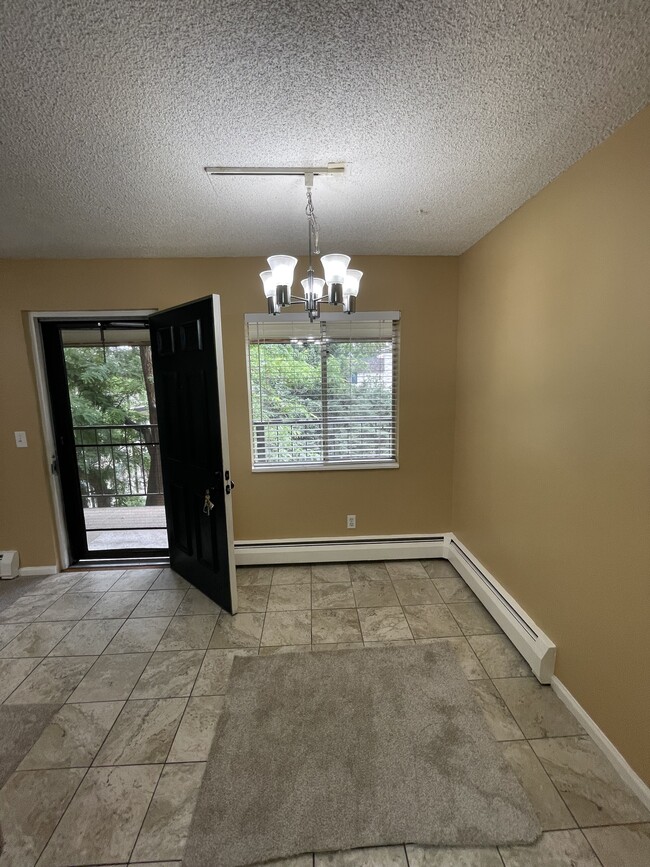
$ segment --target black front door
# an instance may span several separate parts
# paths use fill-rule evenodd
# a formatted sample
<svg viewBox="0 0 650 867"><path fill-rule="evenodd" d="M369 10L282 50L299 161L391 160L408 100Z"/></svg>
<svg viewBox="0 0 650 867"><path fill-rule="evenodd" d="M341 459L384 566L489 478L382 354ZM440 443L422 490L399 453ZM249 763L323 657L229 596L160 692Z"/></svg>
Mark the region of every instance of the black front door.
<svg viewBox="0 0 650 867"><path fill-rule="evenodd" d="M165 504L171 567L227 611L235 613L237 604L232 525L231 493L233 485L230 477L225 404L219 296L212 296L160 312L150 316L151 340Z"/></svg>

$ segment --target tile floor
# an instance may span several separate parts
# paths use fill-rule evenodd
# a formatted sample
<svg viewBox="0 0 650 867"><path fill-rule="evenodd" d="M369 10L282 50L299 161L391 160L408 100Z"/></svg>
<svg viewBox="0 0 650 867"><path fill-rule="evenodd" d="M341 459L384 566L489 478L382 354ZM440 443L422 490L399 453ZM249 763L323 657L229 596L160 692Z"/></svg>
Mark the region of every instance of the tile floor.
<svg viewBox="0 0 650 867"><path fill-rule="evenodd" d="M301 857L278 863L278 867L638 867L650 865L650 814L624 786L594 744L547 686L541 687L522 658L446 560L239 568L240 613L232 618L170 570L148 569L63 574L39 579L16 579L11 594L0 594L0 701L10 704L48 702L64 705L0 793L0 820L7 840L0 867L145 864L178 865L234 655L445 641L454 649L494 734L537 811L545 832L536 846L478 850L430 849L407 845Z"/></svg>

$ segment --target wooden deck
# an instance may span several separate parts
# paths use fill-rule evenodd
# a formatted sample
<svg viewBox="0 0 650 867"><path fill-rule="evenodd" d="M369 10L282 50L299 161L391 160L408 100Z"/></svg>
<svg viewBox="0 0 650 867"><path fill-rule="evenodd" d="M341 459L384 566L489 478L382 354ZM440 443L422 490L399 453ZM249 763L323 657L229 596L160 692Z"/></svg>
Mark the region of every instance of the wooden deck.
<svg viewBox="0 0 650 867"><path fill-rule="evenodd" d="M141 548L164 549L168 546L165 511L163 506L135 506L133 507L116 507L84 509L88 546L90 550L96 551L112 549L130 549Z"/></svg>

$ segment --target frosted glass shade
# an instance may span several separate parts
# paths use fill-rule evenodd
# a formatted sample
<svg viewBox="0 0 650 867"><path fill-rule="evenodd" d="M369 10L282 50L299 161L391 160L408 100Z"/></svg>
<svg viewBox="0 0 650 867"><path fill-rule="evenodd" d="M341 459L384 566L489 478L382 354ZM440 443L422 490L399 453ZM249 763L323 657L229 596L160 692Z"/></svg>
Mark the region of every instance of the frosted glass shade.
<svg viewBox="0 0 650 867"><path fill-rule="evenodd" d="M343 292L344 296L357 296L359 291L359 286L361 278L364 275L362 271L354 269L348 269L343 283Z"/></svg>
<svg viewBox="0 0 650 867"><path fill-rule="evenodd" d="M328 254L321 257L321 261L324 271L325 281L328 285L344 283L347 267L350 261L350 257L342 254Z"/></svg>
<svg viewBox="0 0 650 867"><path fill-rule="evenodd" d="M294 270L298 260L295 257L283 255L276 255L268 258L268 263L271 269L275 286L286 286L290 289L293 282Z"/></svg>
<svg viewBox="0 0 650 867"><path fill-rule="evenodd" d="M273 279L273 273L271 270L267 270L260 273L260 277L262 281L263 285L264 293L267 298L275 296L275 283Z"/></svg>
<svg viewBox="0 0 650 867"><path fill-rule="evenodd" d="M310 281L308 277L300 281L304 291L304 295L306 299L311 297L316 299L322 297L324 290L325 281L321 278L316 278L314 277L312 281L312 288L310 292Z"/></svg>

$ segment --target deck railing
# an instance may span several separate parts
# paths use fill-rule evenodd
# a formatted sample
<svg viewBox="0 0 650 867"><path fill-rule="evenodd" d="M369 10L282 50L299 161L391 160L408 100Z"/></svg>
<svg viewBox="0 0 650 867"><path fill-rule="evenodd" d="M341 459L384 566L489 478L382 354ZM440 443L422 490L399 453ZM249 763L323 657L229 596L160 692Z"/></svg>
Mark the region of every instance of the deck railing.
<svg viewBox="0 0 650 867"><path fill-rule="evenodd" d="M121 506L161 505L163 501L159 443L157 425L143 424L122 425L94 425L74 426L74 433L81 492L85 508Z"/></svg>

